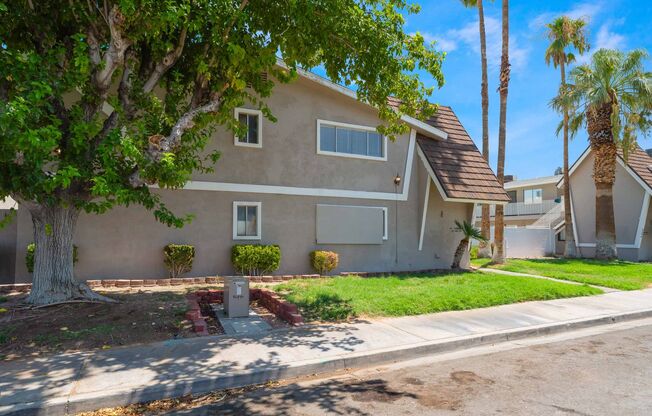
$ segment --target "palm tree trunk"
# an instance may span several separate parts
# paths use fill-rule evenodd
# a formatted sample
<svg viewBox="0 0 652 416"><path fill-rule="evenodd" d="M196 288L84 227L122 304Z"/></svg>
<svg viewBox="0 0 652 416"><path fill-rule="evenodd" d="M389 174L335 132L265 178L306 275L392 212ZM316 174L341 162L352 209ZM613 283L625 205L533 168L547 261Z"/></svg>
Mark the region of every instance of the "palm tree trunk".
<svg viewBox="0 0 652 416"><path fill-rule="evenodd" d="M504 175L506 136L506 116L508 89L510 75L509 52L509 23L508 0L503 0L502 5L502 52L499 89L500 93L499 141L497 167L497 178L502 187L504 183ZM505 263L504 240L504 205L497 205L495 215L495 224L494 239L495 249L493 259L494 263Z"/></svg>
<svg viewBox="0 0 652 416"><path fill-rule="evenodd" d="M479 25L481 53L481 68L482 74L481 89L482 111L482 156L488 163L489 159L489 147L488 106L489 108L487 69L486 40L486 32L484 18L483 4L482 0L477 0L477 5L479 17ZM483 204L481 218L481 232L487 241L480 242L479 246L478 255L481 258L490 258L492 254L489 242L491 222L490 219L490 205Z"/></svg>
<svg viewBox="0 0 652 416"><path fill-rule="evenodd" d="M27 302L36 305L43 305L77 299L110 301L112 300L94 292L85 284L76 280L73 273L73 235L79 211L73 207L53 206L47 206L35 203L22 204L29 210L32 217L35 248L34 266L32 288Z"/></svg>
<svg viewBox="0 0 652 416"><path fill-rule="evenodd" d="M459 269L463 256L467 250L469 243L470 240L467 238L463 238L458 245L458 246L454 254L453 262L451 266L452 269Z"/></svg>
<svg viewBox="0 0 652 416"><path fill-rule="evenodd" d="M563 173L564 185L563 189L564 203L565 233L564 257L569 258L576 257L576 246L573 229L572 218L570 194L569 163L568 147L569 143L569 117L568 110L564 108L563 121ZM565 62L563 58L560 63L562 91L565 91L566 87Z"/></svg>
<svg viewBox="0 0 652 416"><path fill-rule="evenodd" d="M613 138L611 121L612 105L608 103L596 108L588 108L587 113L587 127L589 139L594 156L593 176L596 189L596 223L595 227L596 243L595 258L610 260L617 257L616 240L616 234L613 204L613 186L615 182L615 176L617 152L617 148Z"/></svg>

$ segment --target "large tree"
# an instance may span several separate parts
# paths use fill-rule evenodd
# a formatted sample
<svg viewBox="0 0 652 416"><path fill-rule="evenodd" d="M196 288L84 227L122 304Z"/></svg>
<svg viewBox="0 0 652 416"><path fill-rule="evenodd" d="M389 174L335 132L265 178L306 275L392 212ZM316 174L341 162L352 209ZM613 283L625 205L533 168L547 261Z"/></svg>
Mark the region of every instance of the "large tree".
<svg viewBox="0 0 652 416"><path fill-rule="evenodd" d="M488 84L487 58L486 45L486 35L483 2L482 0L461 0L465 7L476 7L478 11L478 19L480 43L481 67L481 93L482 115L482 154L484 159L489 163L489 138L488 115L489 107ZM488 242L490 235L491 222L490 217L490 205L483 204L481 210L481 232L485 240L480 240L478 253L478 257L487 258L491 257L491 248Z"/></svg>
<svg viewBox="0 0 652 416"><path fill-rule="evenodd" d="M547 25L550 43L545 53L545 59L548 66L552 63L555 68L559 67L561 76L560 95L567 90L566 79L566 66L575 61L575 55L567 50L572 47L581 55L590 48L586 39L585 32L586 21L579 19L572 19L566 16L562 16ZM563 138L563 183L565 230L565 242L564 257L576 257L576 243L574 237L572 222L570 194L569 165L568 145L569 141L569 108L562 108L563 118L562 122Z"/></svg>
<svg viewBox="0 0 652 416"><path fill-rule="evenodd" d="M504 184L504 174L506 151L506 127L507 105L508 90L510 75L509 50L509 5L508 0L502 0L502 49L499 84L500 102L499 129L497 167L497 178L502 187ZM504 242L504 205L497 205L495 210L494 233L494 243L495 247L492 261L495 263L504 263L505 259Z"/></svg>
<svg viewBox="0 0 652 416"><path fill-rule="evenodd" d="M590 146L594 156L593 173L596 194L595 207L596 220L595 227L596 248L595 257L601 259L613 259L617 257L616 238L613 203L613 190L617 160L619 150L623 152L623 157L627 159L629 152L637 146L636 141L639 134L645 135L650 129L652 121L652 73L645 70L644 61L649 57L645 50L636 50L626 53L616 50L600 49L593 55L590 63L576 67L570 73L570 84L567 93L557 98L556 108L569 108L573 110L569 124L570 134L575 134L582 126L586 126Z"/></svg>
<svg viewBox="0 0 652 416"><path fill-rule="evenodd" d="M116 205L139 204L152 211L159 221L180 228L191 218L172 214L150 185L166 188L181 188L193 172L210 170L220 154L205 155L202 151L216 126L223 125L240 133L245 129L232 116L234 108L248 102L260 108L268 119L275 120L265 102L275 84L292 81L298 67L309 68L322 65L329 78L342 84L356 83L358 98L376 107L383 122L378 130L391 137L408 129L399 121L402 115L425 118L435 110L427 100L433 89L425 86L415 74L418 69L430 72L440 86L443 82L441 67L443 55L424 43L422 36L404 33L405 14L418 12L418 7L401 0L120 0L66 1L0 0L0 199L11 195L32 216L36 248L31 303L44 304L69 300L102 298L73 277L72 243L75 224L81 212L102 214ZM397 111L386 103L389 96L397 97L402 103Z"/></svg>

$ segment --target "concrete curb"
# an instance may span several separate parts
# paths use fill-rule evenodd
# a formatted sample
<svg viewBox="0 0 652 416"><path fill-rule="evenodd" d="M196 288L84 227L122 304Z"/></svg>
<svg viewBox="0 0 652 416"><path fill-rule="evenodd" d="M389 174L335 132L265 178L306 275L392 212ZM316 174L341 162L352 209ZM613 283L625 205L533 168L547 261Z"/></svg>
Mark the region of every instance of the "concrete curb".
<svg viewBox="0 0 652 416"><path fill-rule="evenodd" d="M137 391L127 390L123 391L115 390L107 392L78 395L69 399L64 397L42 402L26 403L8 408L0 408L0 414L13 415L65 415L107 407L113 407L168 398L178 397L189 393L200 394L222 389L239 387L276 380L330 372L350 368L363 367L413 359L433 354L456 351L484 345L554 334L652 317L652 308L624 313L603 315L585 319L573 320L528 327L436 341L426 341L405 346L367 351L342 355L327 359L317 359L294 362L284 366L227 374L217 374L213 377L200 378L188 383L178 383L172 386L153 386Z"/></svg>

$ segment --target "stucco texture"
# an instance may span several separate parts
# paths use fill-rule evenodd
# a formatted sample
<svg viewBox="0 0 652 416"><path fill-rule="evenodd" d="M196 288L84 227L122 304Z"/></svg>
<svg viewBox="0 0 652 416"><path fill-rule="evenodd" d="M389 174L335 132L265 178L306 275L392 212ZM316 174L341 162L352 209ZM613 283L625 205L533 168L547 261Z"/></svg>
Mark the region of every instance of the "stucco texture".
<svg viewBox="0 0 652 416"><path fill-rule="evenodd" d="M282 252L281 267L275 274L311 273L308 254L315 249L333 250L340 254L340 267L334 271L387 271L449 268L461 234L454 229L454 220L471 220L473 203L443 202L433 183L431 187L423 249L418 251L424 197L428 174L413 149L410 184L407 201L285 195L236 192L185 190L159 190L167 206L178 214L195 214L192 223L180 229L169 228L155 221L152 214L141 207L118 207L103 215L81 214L73 241L79 248L79 260L75 267L75 274L80 279L125 278L159 278L168 276L163 264L162 248L168 243L191 244L197 249L193 269L186 276L227 275L234 274L230 259L231 246L240 243L280 244ZM192 178L199 181L369 191L401 194L406 183L405 166L408 159L409 134L388 142L388 161L380 161L319 155L316 146L317 119L371 126L379 124L375 111L367 106L312 82L302 79L293 84L280 86L268 102L278 122L263 121L262 148L235 147L232 132L217 131L209 148L219 150L223 153L212 174L197 174ZM379 244L316 244L316 208L317 204L352 205L388 208L388 239ZM233 201L261 202L262 237L260 241L236 241L233 236ZM25 248L32 240L31 218L26 210L20 210L17 222L16 282L28 282L31 278L24 265ZM397 173L404 177L400 187L395 187L393 180Z"/></svg>

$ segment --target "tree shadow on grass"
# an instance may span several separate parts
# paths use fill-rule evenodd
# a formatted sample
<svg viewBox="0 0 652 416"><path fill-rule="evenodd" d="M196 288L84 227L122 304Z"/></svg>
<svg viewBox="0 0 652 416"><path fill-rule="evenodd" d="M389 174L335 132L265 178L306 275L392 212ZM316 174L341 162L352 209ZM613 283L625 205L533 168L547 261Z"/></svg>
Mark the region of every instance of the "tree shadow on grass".
<svg viewBox="0 0 652 416"><path fill-rule="evenodd" d="M334 294L319 293L316 297L307 299L293 300L299 309L303 317L308 321L330 321L328 322L344 321L355 317L356 313L350 301Z"/></svg>

